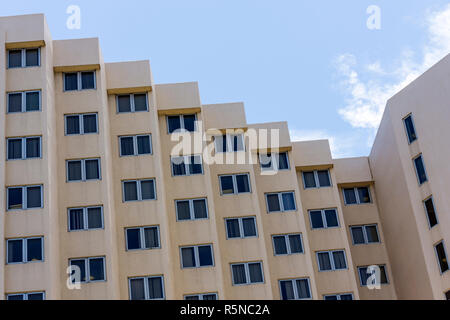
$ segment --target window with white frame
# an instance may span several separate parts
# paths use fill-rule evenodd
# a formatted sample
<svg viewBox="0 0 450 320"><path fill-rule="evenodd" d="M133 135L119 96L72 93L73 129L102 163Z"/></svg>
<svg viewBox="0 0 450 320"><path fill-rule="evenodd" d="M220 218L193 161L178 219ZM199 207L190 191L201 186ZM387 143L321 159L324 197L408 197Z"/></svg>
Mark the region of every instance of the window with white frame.
<svg viewBox="0 0 450 320"><path fill-rule="evenodd" d="M274 251L274 255L284 255L301 254L305 251L303 251L302 237L300 233L296 234L274 235L272 236Z"/></svg>
<svg viewBox="0 0 450 320"><path fill-rule="evenodd" d="M219 136L215 136L214 139L215 145L215 149L216 153L236 152L241 151L245 151L245 147L244 136L243 134L227 134L225 135Z"/></svg>
<svg viewBox="0 0 450 320"><path fill-rule="evenodd" d="M28 48L26 49L14 49L8 50L8 68L20 68L40 66L40 48Z"/></svg>
<svg viewBox="0 0 450 320"><path fill-rule="evenodd" d="M64 85L64 91L78 91L83 90L96 89L96 71L80 71L82 72L63 73Z"/></svg>
<svg viewBox="0 0 450 320"><path fill-rule="evenodd" d="M268 171L289 170L290 168L288 154L287 152L283 152L281 153L275 153L261 154L259 155L260 165L262 171Z"/></svg>
<svg viewBox="0 0 450 320"><path fill-rule="evenodd" d="M356 187L354 188L344 188L343 191L345 203L347 205L360 204L364 204L371 203L371 201L370 192L368 187Z"/></svg>
<svg viewBox="0 0 450 320"><path fill-rule="evenodd" d="M238 218L229 218L225 219L226 230L228 239L234 239L241 238L239 239L257 237L256 217L240 217Z"/></svg>
<svg viewBox="0 0 450 320"><path fill-rule="evenodd" d="M117 111L119 113L127 113L144 112L148 111L148 101L146 93L137 93L133 94L119 95L116 97Z"/></svg>
<svg viewBox="0 0 450 320"><path fill-rule="evenodd" d="M324 300L329 301L333 301L340 300L344 301L345 300L353 300L353 294L351 293L343 293L345 294L340 294L324 295Z"/></svg>
<svg viewBox="0 0 450 320"><path fill-rule="evenodd" d="M163 276L148 276L144 277L137 277L129 278L129 288L130 300L162 300L165 298L164 287L164 281Z"/></svg>
<svg viewBox="0 0 450 320"><path fill-rule="evenodd" d="M127 250L147 250L160 248L160 241L159 226L146 226L148 227L125 228L126 238L126 246Z"/></svg>
<svg viewBox="0 0 450 320"><path fill-rule="evenodd" d="M92 180L101 180L100 159L98 158L94 159L87 159L71 160L67 160L67 182L78 182Z"/></svg>
<svg viewBox="0 0 450 320"><path fill-rule="evenodd" d="M41 300L45 300L45 292L31 292L27 293L21 293L7 294L6 296L6 300L13 301L30 301Z"/></svg>
<svg viewBox="0 0 450 320"><path fill-rule="evenodd" d="M33 137L7 138L7 160L23 160L37 158L41 157L41 136L35 136Z"/></svg>
<svg viewBox="0 0 450 320"><path fill-rule="evenodd" d="M405 118L403 119L405 127L408 140L409 144L413 143L416 139L417 141L417 136L413 120L412 115L412 113Z"/></svg>
<svg viewBox="0 0 450 320"><path fill-rule="evenodd" d="M429 180L427 176L423 159L422 155L420 155L413 159L413 160L419 184L421 185Z"/></svg>
<svg viewBox="0 0 450 320"><path fill-rule="evenodd" d="M69 208L68 211L68 231L84 231L89 230L104 229L103 206L93 206L91 207Z"/></svg>
<svg viewBox="0 0 450 320"><path fill-rule="evenodd" d="M369 225L351 226L350 229L351 233L354 246L355 245L364 244L379 243L380 241L378 232L377 228L377 224L371 224L373 225Z"/></svg>
<svg viewBox="0 0 450 320"><path fill-rule="evenodd" d="M7 239L7 264L19 264L36 262L40 262L44 261L44 237L31 237L28 238Z"/></svg>
<svg viewBox="0 0 450 320"><path fill-rule="evenodd" d="M295 192L281 192L279 193L270 193L265 195L266 199L267 209L268 213L279 212L296 211Z"/></svg>
<svg viewBox="0 0 450 320"><path fill-rule="evenodd" d="M424 201L425 212L426 212L429 225L430 228L432 228L438 224L439 222L437 216L433 198L432 196L430 197Z"/></svg>
<svg viewBox="0 0 450 320"><path fill-rule="evenodd" d="M194 114L188 114L184 115L181 115L167 116L167 122L168 132L169 134L180 131L181 132L185 131L190 132L195 132L196 130L196 115Z"/></svg>
<svg viewBox="0 0 450 320"><path fill-rule="evenodd" d="M338 270L347 269L346 259L344 250L334 250L330 251L324 251L316 253L318 266L320 271L331 271Z"/></svg>
<svg viewBox="0 0 450 320"><path fill-rule="evenodd" d="M200 198L198 199L194 199L176 200L175 203L177 218L178 221L197 220L208 219L208 213L207 198Z"/></svg>
<svg viewBox="0 0 450 320"><path fill-rule="evenodd" d="M262 262L246 262L244 263L239 263L231 264L232 275L233 285L248 285L253 284L264 283L264 278L263 271Z"/></svg>
<svg viewBox="0 0 450 320"><path fill-rule="evenodd" d="M191 155L187 156L171 157L172 175L175 176L185 176L203 174L202 155Z"/></svg>
<svg viewBox="0 0 450 320"><path fill-rule="evenodd" d="M151 134L146 135L124 136L119 137L120 152L120 156L132 156L147 155L152 154Z"/></svg>
<svg viewBox="0 0 450 320"><path fill-rule="evenodd" d="M309 213L311 225L312 230L313 229L321 229L334 228L339 227L339 223L337 211L336 209L325 209L321 210L310 210Z"/></svg>
<svg viewBox="0 0 450 320"><path fill-rule="evenodd" d="M222 195L234 194L249 193L251 192L249 176L250 174L247 173L243 174L223 175L219 176L221 192Z"/></svg>
<svg viewBox="0 0 450 320"><path fill-rule="evenodd" d="M41 109L41 90L32 90L34 91L12 92L8 93L7 96L8 113L20 113L40 111Z"/></svg>
<svg viewBox="0 0 450 320"><path fill-rule="evenodd" d="M8 210L22 210L42 208L43 206L43 198L42 185L31 186L7 187L7 206Z"/></svg>
<svg viewBox="0 0 450 320"><path fill-rule="evenodd" d="M65 115L65 135L78 135L93 134L98 133L98 113L88 113L86 114L75 114Z"/></svg>
<svg viewBox="0 0 450 320"><path fill-rule="evenodd" d="M306 171L302 172L304 187L305 189L316 188L331 187L331 180L329 172L329 170L318 170L314 171Z"/></svg>
<svg viewBox="0 0 450 320"><path fill-rule="evenodd" d="M295 279L279 280L279 283L281 300L306 300L312 298L310 287L309 278L301 278L299 279Z"/></svg>
<svg viewBox="0 0 450 320"><path fill-rule="evenodd" d="M440 272L443 273L449 270L449 266L446 252L444 244L444 241L442 240L434 246L436 254L438 261Z"/></svg>
<svg viewBox="0 0 450 320"><path fill-rule="evenodd" d="M91 257L87 258L78 258L69 260L69 264L72 268L72 272L75 272L79 267L80 275L80 282L83 283L106 281L105 261L105 257ZM72 281L74 282L77 280L75 276Z"/></svg>
<svg viewBox="0 0 450 320"><path fill-rule="evenodd" d="M155 179L142 179L140 180L127 180L122 182L123 188L123 201L126 202L137 201L156 200L156 194Z"/></svg>
<svg viewBox="0 0 450 320"><path fill-rule="evenodd" d="M192 268L209 267L214 266L213 250L212 245L208 244L209 245L188 246L180 248L181 262L182 268Z"/></svg>
<svg viewBox="0 0 450 320"><path fill-rule="evenodd" d="M203 294L194 294L186 295L184 296L184 300L218 300L218 294L216 293L207 293Z"/></svg>
<svg viewBox="0 0 450 320"><path fill-rule="evenodd" d="M361 267L357 267L360 280L360 285L363 286L367 286L367 282L369 278L373 275L376 275L376 270L368 267L369 266L359 266ZM380 279L379 277L380 284L389 284L387 276L386 267L383 265L378 265L378 266L380 273Z"/></svg>

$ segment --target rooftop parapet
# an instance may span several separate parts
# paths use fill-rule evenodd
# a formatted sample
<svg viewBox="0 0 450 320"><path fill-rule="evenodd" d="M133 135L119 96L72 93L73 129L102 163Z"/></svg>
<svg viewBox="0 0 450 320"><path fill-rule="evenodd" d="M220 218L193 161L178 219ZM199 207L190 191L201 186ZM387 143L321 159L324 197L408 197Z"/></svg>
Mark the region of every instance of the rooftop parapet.
<svg viewBox="0 0 450 320"><path fill-rule="evenodd" d="M153 81L149 60L144 60L142 61L135 61L112 63L106 63L105 65L108 94L123 94L145 92L152 91Z"/></svg>
<svg viewBox="0 0 450 320"><path fill-rule="evenodd" d="M252 152L281 152L288 151L292 150L292 145L291 141L287 122L272 122L270 123L252 124L248 126L248 130L247 134L251 136L253 129L258 138L258 145L252 144L250 146Z"/></svg>
<svg viewBox="0 0 450 320"><path fill-rule="evenodd" d="M304 170L311 168L321 169L322 168L329 168L333 167L333 162L329 142L328 140L317 140L313 141L292 142L292 155L294 164L297 169Z"/></svg>
<svg viewBox="0 0 450 320"><path fill-rule="evenodd" d="M19 49L45 46L45 41L50 39L49 33L45 17L43 14L33 14L29 15L24 15L4 17L0 17L0 30L6 34L6 49Z"/></svg>
<svg viewBox="0 0 450 320"><path fill-rule="evenodd" d="M204 122L205 129L206 131L216 129L220 130L233 129L247 129L247 125L245 112L244 105L241 101L236 103L212 104L202 106L202 110Z"/></svg>
<svg viewBox="0 0 450 320"><path fill-rule="evenodd" d="M373 182L373 178L370 169L368 157L357 157L355 158L351 158L335 159L333 160L337 183L340 185L357 185L358 183L362 183Z"/></svg>
<svg viewBox="0 0 450 320"><path fill-rule="evenodd" d="M160 115L196 113L201 111L201 104L198 85L198 82L188 82L186 83L158 84L154 86L156 94L156 101L158 112Z"/></svg>
<svg viewBox="0 0 450 320"><path fill-rule="evenodd" d="M100 47L98 38L87 38L83 39L59 40L52 41L54 49L53 56L54 72L72 72L94 70L100 69L101 59Z"/></svg>

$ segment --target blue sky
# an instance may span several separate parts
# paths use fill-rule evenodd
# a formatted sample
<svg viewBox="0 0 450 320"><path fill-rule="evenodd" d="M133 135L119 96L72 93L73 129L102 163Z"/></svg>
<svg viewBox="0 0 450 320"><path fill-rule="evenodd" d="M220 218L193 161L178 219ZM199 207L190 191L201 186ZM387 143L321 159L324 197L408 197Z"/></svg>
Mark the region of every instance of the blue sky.
<svg viewBox="0 0 450 320"><path fill-rule="evenodd" d="M436 0L355 0L275 1L227 0L157 1L149 0L105 1L101 0L91 1L4 1L0 8L0 16L34 13L45 13L54 39L89 37L99 37L106 62L149 59L156 83L199 81L202 102L206 104L239 101L245 102L248 123L288 120L292 137L297 140L326 138L330 139L335 157L368 155L386 100L450 51L450 1ZM78 5L81 10L81 30L71 30L66 27L68 5ZM377 5L381 11L381 30L369 30L365 24L370 15L366 11L370 5Z"/></svg>

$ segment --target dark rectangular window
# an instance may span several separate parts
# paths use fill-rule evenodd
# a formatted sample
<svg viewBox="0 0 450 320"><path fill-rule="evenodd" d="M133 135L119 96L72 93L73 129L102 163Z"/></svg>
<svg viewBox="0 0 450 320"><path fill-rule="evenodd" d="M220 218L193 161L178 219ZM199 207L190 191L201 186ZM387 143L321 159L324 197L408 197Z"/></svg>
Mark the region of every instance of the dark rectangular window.
<svg viewBox="0 0 450 320"><path fill-rule="evenodd" d="M190 114L188 115L182 115L168 116L167 119L168 133L171 134L175 132L176 131L181 132L185 131L189 132L193 132L196 131L196 115L194 114Z"/></svg>
<svg viewBox="0 0 450 320"><path fill-rule="evenodd" d="M310 279L305 278L301 279L297 279L281 280L279 281L280 291L281 300L299 300L310 299L312 298L310 289L309 280Z"/></svg>
<svg viewBox="0 0 450 320"><path fill-rule="evenodd" d="M301 234L291 234L287 235L276 235L272 236L274 249L274 255L284 255L299 254L303 253L303 249L302 240Z"/></svg>
<svg viewBox="0 0 450 320"><path fill-rule="evenodd" d="M250 262L246 263L231 264L233 285L247 285L252 284L263 283L264 281L262 266L262 262Z"/></svg>
<svg viewBox="0 0 450 320"><path fill-rule="evenodd" d="M241 218L229 218L225 219L226 230L228 239L244 238L257 237L257 232L256 221L255 217L245 217Z"/></svg>
<svg viewBox="0 0 450 320"><path fill-rule="evenodd" d="M420 185L424 183L428 180L422 155L420 155L413 160L415 166L417 177Z"/></svg>
<svg viewBox="0 0 450 320"><path fill-rule="evenodd" d="M188 156L172 157L171 160L172 172L173 176L185 176L203 174L202 155L191 155L193 156Z"/></svg>
<svg viewBox="0 0 450 320"><path fill-rule="evenodd" d="M406 130L408 141L410 144L416 140L417 140L417 137L415 128L411 114L404 119L404 123Z"/></svg>
<svg viewBox="0 0 450 320"><path fill-rule="evenodd" d="M155 179L145 179L143 180L131 180L122 182L123 186L123 202L133 201L137 201L156 200L156 194Z"/></svg>
<svg viewBox="0 0 450 320"><path fill-rule="evenodd" d="M70 182L84 181L93 180L97 180L101 179L100 168L100 159L83 159L79 160L67 160L67 181Z"/></svg>
<svg viewBox="0 0 450 320"><path fill-rule="evenodd" d="M432 228L439 223L438 222L438 221L436 212L433 199L431 196L430 198L424 201L424 204L428 220L430 228Z"/></svg>
<svg viewBox="0 0 450 320"><path fill-rule="evenodd" d="M330 295L326 295L324 296L324 300L329 301L346 300L353 300L353 294L349 293L350 294L344 294Z"/></svg>
<svg viewBox="0 0 450 320"><path fill-rule="evenodd" d="M312 229L321 229L339 227L339 222L338 218L337 211L336 209L325 209L323 210L313 210L309 211L310 220Z"/></svg>
<svg viewBox="0 0 450 320"><path fill-rule="evenodd" d="M22 67L22 50L9 50L8 53L8 67L11 68L18 68Z"/></svg>
<svg viewBox="0 0 450 320"><path fill-rule="evenodd" d="M295 195L294 192L282 192L278 193L274 193L266 194L266 199L267 209L268 213L276 212L280 212L295 211L296 209Z"/></svg>
<svg viewBox="0 0 450 320"><path fill-rule="evenodd" d="M214 137L215 145L215 149L216 153L231 152L245 151L245 147L244 136L243 134L225 134L227 135L218 136Z"/></svg>
<svg viewBox="0 0 450 320"><path fill-rule="evenodd" d="M97 116L96 112L91 114L87 114L65 115L65 121L66 135L80 135L98 133L98 123Z"/></svg>
<svg viewBox="0 0 450 320"><path fill-rule="evenodd" d="M105 257L93 257L89 258L69 259L69 265L74 267L78 267L80 271L80 282L83 283L106 281L105 266ZM77 279L74 276L74 283Z"/></svg>
<svg viewBox="0 0 450 320"><path fill-rule="evenodd" d="M209 267L214 265L212 245L201 245L199 246L185 247L181 247L180 249L182 268L190 268Z"/></svg>
<svg viewBox="0 0 450 320"><path fill-rule="evenodd" d="M8 51L8 68L16 68L31 67L40 66L40 48L31 48L27 49L16 49Z"/></svg>
<svg viewBox="0 0 450 320"><path fill-rule="evenodd" d="M435 246L435 250L437 255L440 271L442 273L443 273L449 270L449 268L446 251L444 245L443 241L442 241L436 245Z"/></svg>
<svg viewBox="0 0 450 320"><path fill-rule="evenodd" d="M259 157L262 172L263 171L268 171L289 170L290 168L288 155L287 151L282 153L276 153L260 154Z"/></svg>
<svg viewBox="0 0 450 320"><path fill-rule="evenodd" d="M178 200L175 201L177 217L177 221L194 220L207 219L208 217L207 201L206 198L202 198L198 199Z"/></svg>
<svg viewBox="0 0 450 320"><path fill-rule="evenodd" d="M160 300L164 299L164 285L163 276L152 276L146 277L129 278L129 284L130 300Z"/></svg>
<svg viewBox="0 0 450 320"><path fill-rule="evenodd" d="M344 196L344 200L346 205L360 204L364 204L371 203L371 201L370 192L368 187L358 187L354 188L347 188L343 189Z"/></svg>
<svg viewBox="0 0 450 320"><path fill-rule="evenodd" d="M136 94L118 95L116 99L117 107L117 113L126 113L143 112L148 111L147 93L141 93L140 94Z"/></svg>
<svg viewBox="0 0 450 320"><path fill-rule="evenodd" d="M80 72L65 73L63 74L64 82L64 91L76 91L83 90L96 89L96 80L95 71L84 71Z"/></svg>
<svg viewBox="0 0 450 320"><path fill-rule="evenodd" d="M208 293L206 294L200 294L186 295L184 296L184 300L218 300L217 293Z"/></svg>
<svg viewBox="0 0 450 320"><path fill-rule="evenodd" d="M23 186L21 187L13 187L7 188L7 206L8 210L21 210L42 208L42 198L43 200L42 191L42 186Z"/></svg>
<svg viewBox="0 0 450 320"><path fill-rule="evenodd" d="M319 268L319 271L329 271L345 269L347 268L346 260L345 258L345 254L343 250L337 250L335 251L329 251L317 252L317 260Z"/></svg>
<svg viewBox="0 0 450 320"><path fill-rule="evenodd" d="M362 244L379 243L380 241L377 228L377 227L376 223L375 225L371 225L351 226L350 229L351 233L354 246L355 245Z"/></svg>
<svg viewBox="0 0 450 320"><path fill-rule="evenodd" d="M233 194L249 193L251 192L249 176L247 173L243 174L225 175L219 177L221 192L222 195Z"/></svg>
<svg viewBox="0 0 450 320"><path fill-rule="evenodd" d="M26 49L25 52L25 63L26 67L39 66L40 63L39 58L40 50L37 48L33 49Z"/></svg>
<svg viewBox="0 0 450 320"><path fill-rule="evenodd" d="M127 136L119 137L120 147L120 156L136 156L150 154L152 153L151 142L151 135L139 135L135 136Z"/></svg>
<svg viewBox="0 0 450 320"><path fill-rule="evenodd" d="M8 99L8 113L22 113L27 112L40 111L41 107L41 91L25 91L23 92L15 92L7 94Z"/></svg>
<svg viewBox="0 0 450 320"><path fill-rule="evenodd" d="M373 275L375 275L376 276L371 284L377 284L374 282L378 282L380 284L388 284L388 280L387 276L386 267L382 265L378 265L379 271L379 276L378 278L377 271L375 268L363 267L358 267L358 271L360 279L360 282L361 286L367 286L367 282L369 278Z"/></svg>
<svg viewBox="0 0 450 320"><path fill-rule="evenodd" d="M310 171L302 172L304 187L306 189L312 188L316 188L331 187L331 180L330 175L328 170L318 170L316 171Z"/></svg>
<svg viewBox="0 0 450 320"><path fill-rule="evenodd" d="M28 137L24 138L7 138L7 160L21 160L37 158L41 158L41 137Z"/></svg>
<svg viewBox="0 0 450 320"><path fill-rule="evenodd" d="M23 263L38 262L43 261L43 237L36 238L11 239L7 240L7 264Z"/></svg>
<svg viewBox="0 0 450 320"><path fill-rule="evenodd" d="M148 226L150 227L129 228L125 229L126 235L126 246L127 250L146 250L160 248L159 231L159 226Z"/></svg>
<svg viewBox="0 0 450 320"><path fill-rule="evenodd" d="M95 207L73 208L68 209L68 227L69 231L94 230L103 228L103 209L100 205Z"/></svg>
<svg viewBox="0 0 450 320"><path fill-rule="evenodd" d="M26 301L41 300L45 300L45 293L43 292L31 292L29 293L22 293L12 294L8 294L6 298L10 301Z"/></svg>

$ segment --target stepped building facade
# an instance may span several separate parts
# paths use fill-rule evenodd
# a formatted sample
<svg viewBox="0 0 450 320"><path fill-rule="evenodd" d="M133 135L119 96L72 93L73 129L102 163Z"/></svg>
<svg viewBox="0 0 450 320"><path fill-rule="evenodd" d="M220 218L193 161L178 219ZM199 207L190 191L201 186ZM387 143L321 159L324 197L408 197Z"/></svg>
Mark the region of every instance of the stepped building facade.
<svg viewBox="0 0 450 320"><path fill-rule="evenodd" d="M98 39L52 40L44 15L0 17L0 148L0 299L19 300L56 299L311 299L343 300L394 299L450 299L450 275L448 261L450 238L450 150L446 130L450 121L450 57L446 57L411 84L389 100L371 153L368 157L332 159L328 141L291 142L286 122L247 124L243 103L205 105L201 103L197 83L154 84L149 61L104 63Z"/></svg>

